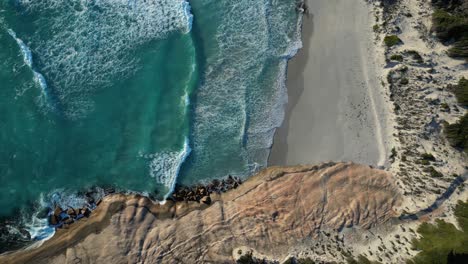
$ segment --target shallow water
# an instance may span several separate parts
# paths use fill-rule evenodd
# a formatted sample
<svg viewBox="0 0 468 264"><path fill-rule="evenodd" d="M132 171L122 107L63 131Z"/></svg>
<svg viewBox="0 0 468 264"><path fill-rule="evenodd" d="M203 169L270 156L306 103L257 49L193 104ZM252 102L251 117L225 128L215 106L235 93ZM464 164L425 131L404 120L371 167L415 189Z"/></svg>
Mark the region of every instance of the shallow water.
<svg viewBox="0 0 468 264"><path fill-rule="evenodd" d="M148 193L163 198L177 182L188 184L230 174L244 177L266 165L275 128L282 123L283 107L287 100L284 82L287 61L301 45L299 32L300 18L295 12L295 0L238 0L234 1L196 0L189 3L181 0L142 1L138 0L41 0L18 0L0 2L0 183L0 216L7 216L45 195L58 190L77 191L96 186L113 186L119 189Z"/></svg>

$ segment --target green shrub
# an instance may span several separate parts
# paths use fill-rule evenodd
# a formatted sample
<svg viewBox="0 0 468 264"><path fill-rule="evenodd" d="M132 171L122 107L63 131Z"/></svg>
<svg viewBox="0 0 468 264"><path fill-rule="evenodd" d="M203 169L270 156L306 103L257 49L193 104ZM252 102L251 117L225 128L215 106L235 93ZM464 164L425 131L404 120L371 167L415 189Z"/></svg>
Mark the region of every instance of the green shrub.
<svg viewBox="0 0 468 264"><path fill-rule="evenodd" d="M396 61L402 62L403 60L403 56L398 54L395 54L391 56L390 59Z"/></svg>
<svg viewBox="0 0 468 264"><path fill-rule="evenodd" d="M451 110L450 109L450 108L448 104L444 102L445 103L441 103L440 106L440 108L445 111Z"/></svg>
<svg viewBox="0 0 468 264"><path fill-rule="evenodd" d="M446 124L445 127L444 131L447 138L450 143L453 147L458 148L468 153L468 113L461 117L460 119L457 123L453 124Z"/></svg>
<svg viewBox="0 0 468 264"><path fill-rule="evenodd" d="M464 59L468 60L468 38L466 37L461 40L456 42L455 42L453 46L448 50L448 54L450 57L457 58L466 58Z"/></svg>
<svg viewBox="0 0 468 264"><path fill-rule="evenodd" d="M432 18L433 25L432 29L442 41L454 40L455 41L452 47L448 50L448 54L450 57L461 58L465 58L468 62L468 7L460 1L432 0L433 5L438 9L433 13Z"/></svg>
<svg viewBox="0 0 468 264"><path fill-rule="evenodd" d="M468 107L468 80L464 78L461 78L457 85L452 88L454 93L456 97L458 102L464 107Z"/></svg>
<svg viewBox="0 0 468 264"><path fill-rule="evenodd" d="M346 260L348 264L380 264L380 262L372 261L369 260L369 259L362 255L359 255L356 261L352 256L347 256Z"/></svg>
<svg viewBox="0 0 468 264"><path fill-rule="evenodd" d="M400 82L401 85L407 85L409 82L410 81L406 78L402 78Z"/></svg>
<svg viewBox="0 0 468 264"><path fill-rule="evenodd" d="M430 153L425 153L421 155L421 159L424 160L430 161L434 161L436 160L434 156Z"/></svg>
<svg viewBox="0 0 468 264"><path fill-rule="evenodd" d="M297 259L293 257L290 258L281 264L295 264L293 263L300 264L315 264L315 263L311 258Z"/></svg>
<svg viewBox="0 0 468 264"><path fill-rule="evenodd" d="M421 160L420 163L422 165L430 165L430 162L427 160Z"/></svg>
<svg viewBox="0 0 468 264"><path fill-rule="evenodd" d="M403 42L401 40L398 36L394 35L389 35L384 38L384 42L387 47L391 47L399 44Z"/></svg>
<svg viewBox="0 0 468 264"><path fill-rule="evenodd" d="M377 33L380 31L380 26L377 24L376 23L373 27L373 31Z"/></svg>
<svg viewBox="0 0 468 264"><path fill-rule="evenodd" d="M460 202L460 200L455 208L454 212L461 230L458 230L453 224L440 220L436 220L435 224L422 223L418 229L421 238L413 240L413 247L420 251L422 251L407 263L419 264L420 263L439 263L446 264L450 253L461 254L468 254L468 202Z"/></svg>
<svg viewBox="0 0 468 264"><path fill-rule="evenodd" d="M462 38L468 34L468 19L462 15L458 14L457 15L453 14L441 9L438 9L433 13L432 18L433 25L432 29L440 39L446 41L451 39L458 40Z"/></svg>
<svg viewBox="0 0 468 264"><path fill-rule="evenodd" d="M410 50L405 52L410 56L419 63L423 63L424 62L422 56L419 54L420 53L414 50Z"/></svg>
<svg viewBox="0 0 468 264"><path fill-rule="evenodd" d="M432 178L442 178L443 176L443 174L438 171L432 166L425 168L425 171L429 173Z"/></svg>

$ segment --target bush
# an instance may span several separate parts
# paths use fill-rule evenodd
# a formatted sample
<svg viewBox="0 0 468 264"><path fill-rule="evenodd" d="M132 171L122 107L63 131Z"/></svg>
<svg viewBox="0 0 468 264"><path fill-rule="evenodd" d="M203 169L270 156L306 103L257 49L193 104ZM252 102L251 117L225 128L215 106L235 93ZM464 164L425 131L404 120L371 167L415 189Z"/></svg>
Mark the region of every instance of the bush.
<svg viewBox="0 0 468 264"><path fill-rule="evenodd" d="M461 78L457 85L452 87L452 89L456 97L458 102L464 107L468 107L468 80L464 78Z"/></svg>
<svg viewBox="0 0 468 264"><path fill-rule="evenodd" d="M387 47L391 47L399 44L403 42L401 40L398 36L394 35L389 35L384 38L384 42Z"/></svg>
<svg viewBox="0 0 468 264"><path fill-rule="evenodd" d="M377 24L376 23L373 27L373 31L377 33L380 31L380 26Z"/></svg>
<svg viewBox="0 0 468 264"><path fill-rule="evenodd" d="M468 227L468 202L460 202L459 200L454 212L461 230L458 230L453 224L440 220L436 220L435 224L424 223L417 229L422 238L413 240L413 247L422 251L407 263L419 264L420 263L449 263L447 259L454 255L464 255L468 254Z"/></svg>
<svg viewBox="0 0 468 264"><path fill-rule="evenodd" d="M464 58L468 60L468 14L466 10L462 12L454 12L450 13L445 10L439 9L434 12L432 17L433 25L432 30L436 33L437 37L444 41L454 40L455 42L452 47L448 50L448 56L456 58Z"/></svg>
<svg viewBox="0 0 468 264"><path fill-rule="evenodd" d="M416 51L414 50L410 50L406 52L408 55L413 56L411 57L419 63L423 63L424 62L422 56Z"/></svg>
<svg viewBox="0 0 468 264"><path fill-rule="evenodd" d="M460 119L457 123L453 124L446 124L445 127L444 131L447 138L449 142L453 147L458 148L468 153L468 113L461 117Z"/></svg>
<svg viewBox="0 0 468 264"><path fill-rule="evenodd" d="M308 258L301 259L297 259L293 257L291 258L290 258L283 263L284 264L315 264L315 263L312 259Z"/></svg>
<svg viewBox="0 0 468 264"><path fill-rule="evenodd" d="M448 54L450 57L457 58L466 58L464 59L468 60L468 37L465 37L465 38L461 40L454 43L453 47L452 47L448 50Z"/></svg>
<svg viewBox="0 0 468 264"><path fill-rule="evenodd" d="M430 161L434 161L436 160L434 156L432 154L428 153L425 153L421 155L421 159L424 160Z"/></svg>
<svg viewBox="0 0 468 264"><path fill-rule="evenodd" d="M398 54L395 54L391 56L390 59L396 61L402 62L403 60L403 56Z"/></svg>
<svg viewBox="0 0 468 264"><path fill-rule="evenodd" d="M441 40L447 41L453 39L456 41L462 38L467 35L468 29L468 19L462 15L457 14L457 15L452 14L442 9L438 9L433 13L432 17L433 25L432 29Z"/></svg>
<svg viewBox="0 0 468 264"><path fill-rule="evenodd" d="M401 85L407 85L409 82L410 81L406 78L402 78L400 82Z"/></svg>
<svg viewBox="0 0 468 264"><path fill-rule="evenodd" d="M443 176L443 174L438 171L432 166L425 168L425 171L429 173L432 178L442 178Z"/></svg>

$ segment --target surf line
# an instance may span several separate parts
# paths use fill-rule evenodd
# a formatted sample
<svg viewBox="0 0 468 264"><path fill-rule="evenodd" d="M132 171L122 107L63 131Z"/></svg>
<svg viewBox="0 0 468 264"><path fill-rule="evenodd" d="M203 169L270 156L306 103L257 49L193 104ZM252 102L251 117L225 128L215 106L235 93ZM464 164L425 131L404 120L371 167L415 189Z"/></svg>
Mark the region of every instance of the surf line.
<svg viewBox="0 0 468 264"><path fill-rule="evenodd" d="M34 80L40 86L42 95L47 99L48 97L47 84L45 79L44 76L33 68L33 64L32 53L30 49L21 39L17 37L16 33L11 29L7 29L8 33L12 38L14 38L18 45L22 53L24 62L31 70L33 72Z"/></svg>

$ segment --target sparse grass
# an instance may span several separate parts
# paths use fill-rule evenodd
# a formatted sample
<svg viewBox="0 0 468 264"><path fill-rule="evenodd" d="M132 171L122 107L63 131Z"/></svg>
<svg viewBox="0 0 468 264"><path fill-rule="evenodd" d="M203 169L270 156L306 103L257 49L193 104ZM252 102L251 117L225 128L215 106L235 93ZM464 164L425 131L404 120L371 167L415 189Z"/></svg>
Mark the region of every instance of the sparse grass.
<svg viewBox="0 0 468 264"><path fill-rule="evenodd" d="M407 54L411 56L412 56L412 57L415 61L419 63L423 63L424 62L422 56L419 54L420 53L414 50L409 50L405 52L407 53Z"/></svg>
<svg viewBox="0 0 468 264"><path fill-rule="evenodd" d="M413 264L428 263L438 263L445 264L451 252L454 254L468 254L468 202L462 202L460 200L454 211L456 217L461 230L457 229L453 224L440 220L436 220L435 224L423 223L418 229L419 234L422 236L421 239L413 240L413 247L422 251L407 263Z"/></svg>
<svg viewBox="0 0 468 264"><path fill-rule="evenodd" d="M432 18L433 25L432 29L441 40L447 41L453 39L456 41L462 38L467 35L468 29L468 19L460 14L453 14L441 9L438 9L433 13Z"/></svg>
<svg viewBox="0 0 468 264"><path fill-rule="evenodd" d="M349 256L348 256L346 260L348 264L380 264L380 262L375 261L371 261L366 257L362 255L359 255L357 259L357 260Z"/></svg>
<svg viewBox="0 0 468 264"><path fill-rule="evenodd" d="M443 174L436 170L433 166L430 166L424 169L424 170L429 173L432 178L442 178L443 176Z"/></svg>
<svg viewBox="0 0 468 264"><path fill-rule="evenodd" d="M430 153L425 153L421 155L421 159L424 160L430 161L434 161L436 160L434 156Z"/></svg>
<svg viewBox="0 0 468 264"><path fill-rule="evenodd" d="M447 138L451 145L452 146L460 149L467 153L468 153L468 113L461 117L460 119L457 123L451 124L446 124L445 127L444 131Z"/></svg>
<svg viewBox="0 0 468 264"><path fill-rule="evenodd" d="M391 47L399 44L403 42L401 40L398 36L394 35L389 35L384 38L384 42L387 47Z"/></svg>
<svg viewBox="0 0 468 264"><path fill-rule="evenodd" d="M397 152L394 146L391 150L391 154L389 158L393 161L394 161L397 155Z"/></svg>
<svg viewBox="0 0 468 264"><path fill-rule="evenodd" d="M439 9L433 13L432 17L433 25L432 29L441 40L446 41L452 40L455 41L452 47L449 49L448 54L451 57L460 58L464 58L468 61L468 15L466 11L457 13L449 12L447 10Z"/></svg>
<svg viewBox="0 0 468 264"><path fill-rule="evenodd" d="M263 260L261 260L254 258L251 252L249 252L239 258L236 263L239 264L260 264L267 263Z"/></svg>
<svg viewBox="0 0 468 264"><path fill-rule="evenodd" d="M298 259L294 258L290 258L283 263L284 264L315 264L315 262L310 258Z"/></svg>
<svg viewBox="0 0 468 264"><path fill-rule="evenodd" d="M457 99L458 103L459 103L464 107L468 107L468 80L464 78L461 78L456 86L451 86L451 87Z"/></svg>
<svg viewBox="0 0 468 264"><path fill-rule="evenodd" d="M455 42L453 46L448 50L448 54L450 57L457 58L465 58L465 60L468 60L468 37L466 37L461 40L456 42Z"/></svg>
<svg viewBox="0 0 468 264"><path fill-rule="evenodd" d="M380 32L380 26L377 24L376 23L373 27L373 31L376 33Z"/></svg>
<svg viewBox="0 0 468 264"><path fill-rule="evenodd" d="M402 62L403 60L403 56L399 54L395 54L391 56L390 59L394 61L397 61Z"/></svg>
<svg viewBox="0 0 468 264"><path fill-rule="evenodd" d="M445 111L449 111L450 109L449 105L448 104L444 102L445 103L441 103L440 106L440 108Z"/></svg>

